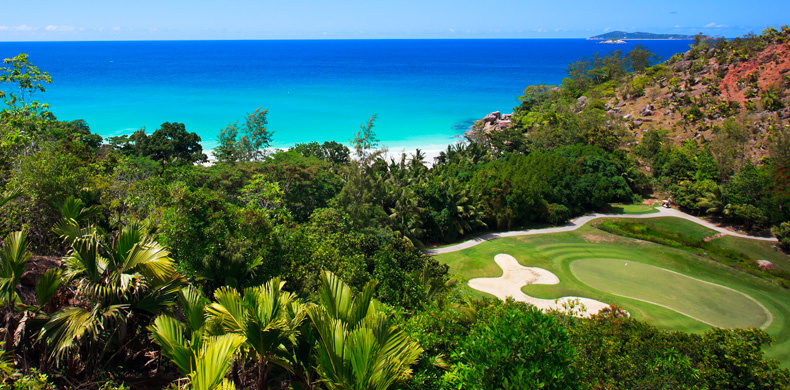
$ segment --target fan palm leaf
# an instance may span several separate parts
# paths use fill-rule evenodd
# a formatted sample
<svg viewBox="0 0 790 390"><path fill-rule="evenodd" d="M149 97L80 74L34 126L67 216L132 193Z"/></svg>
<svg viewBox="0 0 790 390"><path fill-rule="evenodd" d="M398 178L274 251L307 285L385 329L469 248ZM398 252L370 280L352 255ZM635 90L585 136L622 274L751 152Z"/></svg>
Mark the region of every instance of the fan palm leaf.
<svg viewBox="0 0 790 390"><path fill-rule="evenodd" d="M15 291L21 277L25 270L27 263L31 256L27 239L27 235L25 231L18 231L9 234L3 241L2 249L0 249L0 292L4 305L12 306L17 300L17 295Z"/></svg>
<svg viewBox="0 0 790 390"><path fill-rule="evenodd" d="M192 389L197 390L214 390L220 388L226 388L233 389L233 386L228 382L224 378L230 368L230 363L239 347L243 344L245 340L243 336L236 334L225 334L225 335L209 337L201 348L195 360L195 369L190 375L190 380Z"/></svg>
<svg viewBox="0 0 790 390"><path fill-rule="evenodd" d="M55 358L56 362L60 362L67 354L74 351L84 342L97 341L100 337L100 332L109 329L115 329L124 319L124 311L127 305L116 305L104 306L96 303L90 310L78 307L72 307L64 309L52 315L40 332L39 339L46 339L51 357Z"/></svg>
<svg viewBox="0 0 790 390"><path fill-rule="evenodd" d="M422 351L418 344L412 341L401 331L389 325L385 314L378 312L372 302L372 290L375 284L370 282L360 296L354 296L349 287L329 272L321 274L325 284L321 294L321 305L308 308L307 312L316 330L317 335L316 352L317 368L325 385L330 389L381 390L387 389L397 382L407 379L411 374L410 365L415 363Z"/></svg>

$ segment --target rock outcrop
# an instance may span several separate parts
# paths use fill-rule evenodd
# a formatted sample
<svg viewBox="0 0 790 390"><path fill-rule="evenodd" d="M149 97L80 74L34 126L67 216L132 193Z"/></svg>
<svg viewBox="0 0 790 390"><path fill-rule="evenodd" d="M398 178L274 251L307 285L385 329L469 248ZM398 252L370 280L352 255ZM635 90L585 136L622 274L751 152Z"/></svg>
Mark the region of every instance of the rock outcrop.
<svg viewBox="0 0 790 390"><path fill-rule="evenodd" d="M484 131L484 132L488 132L494 130L501 130L510 127L512 114L503 114L499 111L495 111L487 115L475 124L475 127Z"/></svg>

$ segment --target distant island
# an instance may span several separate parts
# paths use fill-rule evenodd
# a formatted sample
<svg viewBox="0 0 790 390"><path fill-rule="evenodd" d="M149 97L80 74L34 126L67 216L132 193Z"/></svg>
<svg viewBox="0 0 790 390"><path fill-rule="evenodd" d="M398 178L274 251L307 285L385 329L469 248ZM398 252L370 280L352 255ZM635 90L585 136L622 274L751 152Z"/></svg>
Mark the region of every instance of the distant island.
<svg viewBox="0 0 790 390"><path fill-rule="evenodd" d="M657 34L642 32L635 32L631 33L619 31L613 31L591 37L587 40L622 40L626 39L645 40L664 40L668 39L679 40L693 40L695 36L691 35L671 34Z"/></svg>

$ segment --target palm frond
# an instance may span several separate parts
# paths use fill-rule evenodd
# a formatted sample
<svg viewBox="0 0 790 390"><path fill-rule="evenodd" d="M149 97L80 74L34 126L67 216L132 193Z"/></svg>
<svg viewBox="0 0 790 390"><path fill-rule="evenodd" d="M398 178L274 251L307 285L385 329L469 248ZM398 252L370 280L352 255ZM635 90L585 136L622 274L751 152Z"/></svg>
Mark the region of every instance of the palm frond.
<svg viewBox="0 0 790 390"><path fill-rule="evenodd" d="M0 251L0 292L4 304L12 305L16 300L16 296L15 289L21 277L24 272L28 261L32 256L28 249L27 235L25 231L18 231L9 234L3 242L2 248Z"/></svg>
<svg viewBox="0 0 790 390"><path fill-rule="evenodd" d="M2 207L10 201L20 197L24 194L22 190L20 189L16 189L7 192L2 195L0 195L0 207Z"/></svg>
<svg viewBox="0 0 790 390"><path fill-rule="evenodd" d="M61 269L54 268L48 270L40 277L36 286L36 295L39 306L45 305L51 298L61 285L61 277L63 273Z"/></svg>
<svg viewBox="0 0 790 390"><path fill-rule="evenodd" d="M187 330L186 326L171 317L163 315L156 318L151 326L148 328L151 333L152 338L161 348L162 354L174 363L182 375L187 375L194 370L196 357L193 351L184 335Z"/></svg>
<svg viewBox="0 0 790 390"><path fill-rule="evenodd" d="M209 300L205 297L201 291L193 286L189 285L180 289L179 294L179 300L186 319L186 323L190 330L193 331L203 327L205 323L206 306L209 304Z"/></svg>
<svg viewBox="0 0 790 390"><path fill-rule="evenodd" d="M224 378L230 368L230 363L236 352L244 341L244 337L236 334L228 334L224 335L211 337L206 341L197 356L195 369L190 375L190 379L193 390L212 390L229 384L224 383Z"/></svg>
<svg viewBox="0 0 790 390"><path fill-rule="evenodd" d="M66 308L52 315L40 332L38 340L45 340L50 356L55 358L56 362L60 362L66 355L78 348L83 341L95 340L98 336L100 331L113 328L125 318L123 311L127 308L126 305L113 305L105 307L97 304L90 310L77 307Z"/></svg>

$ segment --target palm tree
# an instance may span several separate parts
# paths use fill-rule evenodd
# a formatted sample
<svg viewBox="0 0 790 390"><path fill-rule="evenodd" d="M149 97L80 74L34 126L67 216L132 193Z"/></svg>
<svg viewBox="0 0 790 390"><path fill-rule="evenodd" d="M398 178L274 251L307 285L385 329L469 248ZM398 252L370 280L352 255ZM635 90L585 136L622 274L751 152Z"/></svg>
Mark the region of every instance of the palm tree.
<svg viewBox="0 0 790 390"><path fill-rule="evenodd" d="M418 205L418 199L414 191L407 186L390 188L389 194L394 197L394 203L390 209L389 218L395 230L400 232L419 248L425 247L419 238L424 234L424 229L422 229L423 222L421 218L424 209Z"/></svg>
<svg viewBox="0 0 790 390"><path fill-rule="evenodd" d="M177 367L180 373L188 378L192 389L198 390L231 389L236 389L225 377L230 369L230 363L239 348L244 342L244 337L236 334L228 334L217 336L206 336L203 327L190 331L187 324L182 323L167 315L163 315L156 318L149 328L152 338L162 349L162 354L172 361Z"/></svg>
<svg viewBox="0 0 790 390"><path fill-rule="evenodd" d="M403 332L388 324L386 315L378 311L372 299L375 283L370 281L365 287L361 295L353 294L350 288L332 273L325 271L321 276L323 284L320 291L320 305L308 308L308 314L318 334L316 348L317 368L323 382L328 389L359 390L385 390L411 376L410 366L416 362L422 351L418 344L410 340Z"/></svg>
<svg viewBox="0 0 790 390"><path fill-rule="evenodd" d="M149 236L145 229L135 224L124 227L115 238L99 235L93 227L82 228L72 219L67 219L54 229L72 246L64 261L66 268L63 279L76 282L77 300L84 303L78 306L67 308L53 314L40 332L39 339L46 341L50 356L59 364L70 352L79 351L82 346L86 354L85 365L90 371L102 367L124 349L125 344L135 339L140 321L160 313L173 305L180 287L184 282L183 278L176 272L168 251ZM104 358L112 351L116 352L109 358Z"/></svg>
<svg viewBox="0 0 790 390"><path fill-rule="evenodd" d="M459 235L463 235L470 232L477 227L485 227L486 225L482 220L482 215L474 205L475 201L473 196L471 196L469 188L459 183L455 178L450 177L440 183L440 200L444 206L439 216L440 220L439 222L440 228L443 238L448 239L452 239Z"/></svg>
<svg viewBox="0 0 790 390"><path fill-rule="evenodd" d="M149 329L152 338L161 348L162 354L173 362L181 374L188 378L192 389L235 389L225 378L230 368L230 363L244 341L244 336L233 334L210 336L206 329L205 310L209 302L200 291L192 286L186 286L179 291L179 299L185 319L183 323L167 315L161 315L155 319Z"/></svg>
<svg viewBox="0 0 790 390"><path fill-rule="evenodd" d="M716 186L712 191L706 192L704 196L699 198L696 207L702 210L705 210L707 214L722 214L726 206L726 200L720 186Z"/></svg>
<svg viewBox="0 0 790 390"><path fill-rule="evenodd" d="M227 287L222 287L215 292L215 302L207 307L207 312L220 324L222 331L228 334L237 334L244 337L246 345L254 351L258 362L258 389L266 389L268 381L268 375L272 365L278 366L290 372L293 371L293 356L291 347L297 343L298 330L305 317L304 307L291 292L281 291L284 283L277 277L262 285L245 289L243 297L234 289Z"/></svg>
<svg viewBox="0 0 790 390"><path fill-rule="evenodd" d="M24 194L21 190L17 189L18 190L13 190L9 191L2 195L0 195L0 207L4 206L6 204L12 200L20 197Z"/></svg>
<svg viewBox="0 0 790 390"><path fill-rule="evenodd" d="M2 305L11 309L18 299L16 288L25 269L28 261L31 257L28 247L27 234L23 231L18 231L10 234L5 238L0 254L0 297Z"/></svg>

